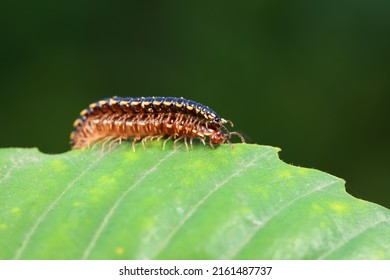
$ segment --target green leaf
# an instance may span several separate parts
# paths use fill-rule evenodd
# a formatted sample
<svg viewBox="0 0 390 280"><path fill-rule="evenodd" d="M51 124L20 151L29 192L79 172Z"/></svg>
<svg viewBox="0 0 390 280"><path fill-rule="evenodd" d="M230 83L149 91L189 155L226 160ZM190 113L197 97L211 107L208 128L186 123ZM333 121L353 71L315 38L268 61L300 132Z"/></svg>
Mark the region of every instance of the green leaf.
<svg viewBox="0 0 390 280"><path fill-rule="evenodd" d="M138 144L134 153L129 142L102 153L102 148L73 151L57 155L45 155L34 149L0 149L0 259L390 259L390 211L378 205L354 198L345 192L343 180L317 170L291 166L279 160L275 147L241 144L234 145L234 151L226 144L215 149L201 145L195 145L193 149L187 152L183 144L175 150L170 142L163 151L159 142L152 142L144 149Z"/></svg>

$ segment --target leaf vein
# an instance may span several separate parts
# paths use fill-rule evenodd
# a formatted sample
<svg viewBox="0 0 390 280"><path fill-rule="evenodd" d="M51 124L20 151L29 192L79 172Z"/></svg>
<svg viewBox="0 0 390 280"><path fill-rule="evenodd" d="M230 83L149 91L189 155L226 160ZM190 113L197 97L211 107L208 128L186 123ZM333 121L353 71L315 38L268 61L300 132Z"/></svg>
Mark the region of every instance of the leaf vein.
<svg viewBox="0 0 390 280"><path fill-rule="evenodd" d="M102 159L107 153L102 153L99 157L85 168L74 180L69 183L61 193L45 210L38 218L37 220L32 226L27 233L23 241L21 246L17 249L15 254L14 259L20 259L21 255L23 254L29 243L31 239L31 238L37 230L38 228L43 222L50 212L54 209L57 204L61 199L75 184L78 181L94 166L99 163Z"/></svg>
<svg viewBox="0 0 390 280"><path fill-rule="evenodd" d="M192 207L184 217L178 224L167 236L161 243L161 247L155 252L154 256L151 257L151 259L155 259L167 246L174 236L194 214L205 202L212 194L219 190L231 180L236 177L244 173L249 167L253 166L256 161L273 152L274 151L269 151L264 153L259 156L257 156L252 160L246 164L241 166L241 168L237 169L236 172L229 176L224 180L218 184L212 189Z"/></svg>
<svg viewBox="0 0 390 280"><path fill-rule="evenodd" d="M107 213L104 217L101 223L89 242L82 255L81 259L87 259L94 248L95 248L96 244L102 233L110 221L116 210L120 205L129 192L135 188L138 185L143 182L145 178L155 171L162 163L178 151L174 150L160 160L153 166L144 173L137 181L124 191Z"/></svg>
<svg viewBox="0 0 390 280"><path fill-rule="evenodd" d="M331 181L312 189L309 191L297 197L286 204L282 207L278 209L272 214L257 223L252 233L248 234L247 238L242 242L230 256L229 259L232 259L236 257L250 242L259 230L263 228L268 225L270 221L274 219L284 211L291 207L292 206L300 200L309 196L328 187L333 185L334 184L338 182L336 181Z"/></svg>
<svg viewBox="0 0 390 280"><path fill-rule="evenodd" d="M386 218L386 219L379 220L376 222L371 224L359 231L354 232L354 233L345 239L343 240L335 246L317 258L320 259L324 259L347 244L348 243L360 236L369 230L376 227L381 224L384 223L388 223L390 222L390 218Z"/></svg>
<svg viewBox="0 0 390 280"><path fill-rule="evenodd" d="M7 172L5 174L0 180L0 185L1 187L2 183L8 179L13 171L16 167L16 166L13 162L12 164L9 168Z"/></svg>

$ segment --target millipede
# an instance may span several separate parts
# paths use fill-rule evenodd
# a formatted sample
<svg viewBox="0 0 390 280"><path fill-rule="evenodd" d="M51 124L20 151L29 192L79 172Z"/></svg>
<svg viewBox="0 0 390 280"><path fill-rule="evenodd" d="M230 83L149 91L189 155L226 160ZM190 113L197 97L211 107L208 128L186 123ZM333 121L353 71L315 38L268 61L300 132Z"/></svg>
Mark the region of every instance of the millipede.
<svg viewBox="0 0 390 280"><path fill-rule="evenodd" d="M211 108L194 101L182 98L170 97L121 97L113 96L90 104L88 108L81 111L80 116L73 124L74 129L70 136L71 140L72 149L85 148L103 142L103 148L106 143L110 142L109 147L114 143L121 143L122 140L128 140L133 139L132 145L134 152L136 142L141 141L144 147L147 140L166 138L163 144L163 149L168 140L174 139L174 148L179 140L183 140L188 151L188 139L192 149L193 144L193 139L199 139L204 145L207 138L211 147L225 143L227 143L233 148L230 139L232 135L236 135L245 143L244 137L239 132L232 132L227 129L226 125L228 122L232 128L234 123L218 116Z"/></svg>

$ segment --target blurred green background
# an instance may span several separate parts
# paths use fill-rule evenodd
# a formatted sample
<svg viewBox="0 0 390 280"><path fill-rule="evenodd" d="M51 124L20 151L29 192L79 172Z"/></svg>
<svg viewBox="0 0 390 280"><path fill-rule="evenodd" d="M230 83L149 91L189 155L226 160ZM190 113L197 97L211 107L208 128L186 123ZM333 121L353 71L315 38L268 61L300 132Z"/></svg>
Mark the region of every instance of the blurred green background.
<svg viewBox="0 0 390 280"><path fill-rule="evenodd" d="M322 170L347 180L347 190L354 196L375 202L390 208L389 164L390 70L390 1L333 0L328 1L111 1L70 0L66 1L8 1L1 4L0 14L1 42L0 84L1 102L1 147L37 147L45 153L60 153L69 150L69 134L80 111L94 101L108 96L182 96L209 106L224 117L234 121L236 130L243 132L250 142L281 147L281 158L288 163Z"/></svg>

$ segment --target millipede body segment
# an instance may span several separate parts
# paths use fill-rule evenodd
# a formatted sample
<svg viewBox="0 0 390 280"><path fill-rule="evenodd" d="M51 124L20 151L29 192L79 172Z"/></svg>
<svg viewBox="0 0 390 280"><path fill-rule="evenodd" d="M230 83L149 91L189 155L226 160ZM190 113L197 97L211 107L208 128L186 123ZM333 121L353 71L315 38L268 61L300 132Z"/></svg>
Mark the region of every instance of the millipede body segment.
<svg viewBox="0 0 390 280"><path fill-rule="evenodd" d="M232 135L238 135L244 143L245 141L241 134L228 131L225 125L228 121L220 117L212 110L208 107L193 101L182 98L168 97L141 97L137 98L125 97L112 97L90 104L88 108L82 111L79 118L74 123L74 130L71 134L71 139L72 149L81 148L85 148L93 144L101 142L109 142L114 143L133 138L133 149L136 142L142 140L143 146L147 140L159 139L167 135L167 139L163 143L172 138L175 139L174 143L182 139L188 149L187 140L188 138L192 147L193 138L199 138L204 144L207 137L209 138L209 143L213 148L213 144L221 144L225 142L231 144L229 140Z"/></svg>

